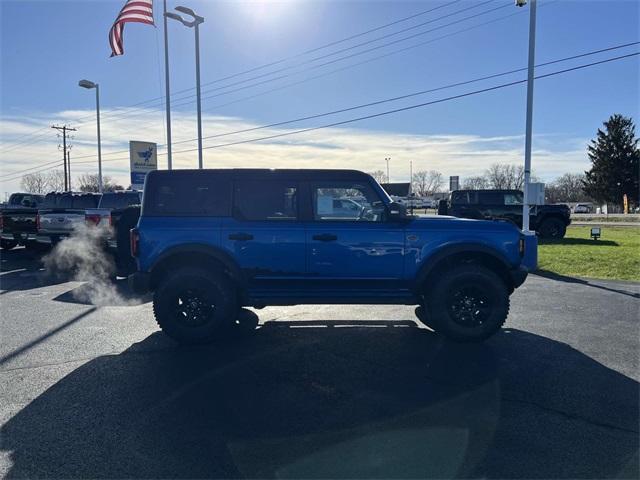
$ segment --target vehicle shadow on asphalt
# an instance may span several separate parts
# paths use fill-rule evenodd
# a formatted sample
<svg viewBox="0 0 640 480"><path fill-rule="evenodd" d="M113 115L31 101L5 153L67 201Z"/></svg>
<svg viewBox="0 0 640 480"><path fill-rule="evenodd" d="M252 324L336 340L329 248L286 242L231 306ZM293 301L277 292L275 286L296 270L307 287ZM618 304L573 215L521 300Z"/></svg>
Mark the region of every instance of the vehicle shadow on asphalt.
<svg viewBox="0 0 640 480"><path fill-rule="evenodd" d="M557 281L583 285L598 289L616 293L634 298L640 298L640 293L634 291L630 289L622 289L624 283L630 284L633 282L620 282L620 288L615 288L597 283L598 280L591 281L586 279L558 274L557 273L542 269L539 269L534 272L535 275ZM613 283L611 280L602 280L602 282Z"/></svg>
<svg viewBox="0 0 640 480"><path fill-rule="evenodd" d="M90 478L101 477L122 478L440 478L463 477L510 478L584 478L635 477L638 470L638 383L558 341L510 328L481 345L454 345L412 322L315 322L268 322L251 336L238 341L194 348L180 347L158 332L120 354L99 357L74 370L17 413L1 430L2 446L13 463L7 478Z"/></svg>

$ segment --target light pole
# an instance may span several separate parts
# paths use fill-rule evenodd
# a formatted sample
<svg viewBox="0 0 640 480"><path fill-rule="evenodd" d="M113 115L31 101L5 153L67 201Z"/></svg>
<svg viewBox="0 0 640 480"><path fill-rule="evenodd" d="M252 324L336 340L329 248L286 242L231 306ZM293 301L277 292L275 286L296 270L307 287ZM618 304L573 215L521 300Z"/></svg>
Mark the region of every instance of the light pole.
<svg viewBox="0 0 640 480"><path fill-rule="evenodd" d="M387 157L385 158L387 173L387 183L390 183L389 164L391 157Z"/></svg>
<svg viewBox="0 0 640 480"><path fill-rule="evenodd" d="M530 230L530 216L529 193L531 166L532 142L532 129L534 74L535 52L536 16L536 10L537 0L530 0L528 66L526 120L525 147L524 179L523 218L523 225L522 229L525 234L533 234ZM516 6L522 7L527 4L527 0L516 0Z"/></svg>
<svg viewBox="0 0 640 480"><path fill-rule="evenodd" d="M98 159L98 185L99 193L103 192L102 170L101 159L101 145L100 122L99 92L99 84L90 81L85 79L78 82L78 86L88 89L96 89L96 104L97 126Z"/></svg>
<svg viewBox="0 0 640 480"><path fill-rule="evenodd" d="M198 150L198 155L199 169L203 169L202 146L202 132L201 109L200 71L199 38L199 25L204 22L204 18L196 14L192 9L183 6L179 6L174 9L195 19L192 21L186 21L179 15L172 12L166 12L164 15L181 23L185 26L191 28L193 27L195 31L195 50L196 72L196 85L197 107Z"/></svg>

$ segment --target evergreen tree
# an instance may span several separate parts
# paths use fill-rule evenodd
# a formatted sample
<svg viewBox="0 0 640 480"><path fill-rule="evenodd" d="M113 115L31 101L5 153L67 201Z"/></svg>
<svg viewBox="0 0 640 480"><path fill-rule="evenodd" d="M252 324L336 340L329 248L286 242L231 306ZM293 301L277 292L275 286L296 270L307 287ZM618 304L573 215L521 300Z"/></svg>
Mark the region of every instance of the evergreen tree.
<svg viewBox="0 0 640 480"><path fill-rule="evenodd" d="M584 190L587 195L597 201L621 205L624 193L628 196L630 203L637 204L639 200L638 196L640 191L639 179L640 159L639 139L635 137L635 126L632 119L619 114L614 114L604 124L604 130L598 129L596 138L592 140L588 148L588 155L592 163L591 170L585 172Z"/></svg>

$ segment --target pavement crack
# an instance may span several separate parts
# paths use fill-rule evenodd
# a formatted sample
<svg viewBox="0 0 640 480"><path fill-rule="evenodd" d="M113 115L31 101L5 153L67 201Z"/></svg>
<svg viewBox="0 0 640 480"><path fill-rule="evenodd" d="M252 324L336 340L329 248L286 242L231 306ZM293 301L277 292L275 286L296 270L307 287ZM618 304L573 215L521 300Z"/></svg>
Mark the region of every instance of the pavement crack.
<svg viewBox="0 0 640 480"><path fill-rule="evenodd" d="M570 413L563 410L560 410L537 403L537 402L503 396L502 398L504 401L532 406L547 412L557 414L569 419L581 421L599 427L611 429L628 433L638 435L640 431L611 424L597 421L575 414Z"/></svg>

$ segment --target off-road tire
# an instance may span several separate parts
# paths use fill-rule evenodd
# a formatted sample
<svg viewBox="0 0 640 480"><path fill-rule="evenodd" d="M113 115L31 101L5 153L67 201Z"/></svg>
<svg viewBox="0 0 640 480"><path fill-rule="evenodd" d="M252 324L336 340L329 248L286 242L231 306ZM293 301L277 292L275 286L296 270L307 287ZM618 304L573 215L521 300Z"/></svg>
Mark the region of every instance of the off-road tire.
<svg viewBox="0 0 640 480"><path fill-rule="evenodd" d="M18 245L18 242L14 240L0 240L0 248L3 250L10 250L14 248Z"/></svg>
<svg viewBox="0 0 640 480"><path fill-rule="evenodd" d="M460 342L480 342L497 333L505 322L509 312L509 291L502 278L493 271L481 265L471 263L459 265L439 275L434 284L425 295L424 315L435 331L449 339Z"/></svg>
<svg viewBox="0 0 640 480"><path fill-rule="evenodd" d="M192 344L208 343L225 337L233 326L239 311L235 287L229 279L221 273L208 271L200 268L186 267L170 273L162 280L153 297L153 310L157 323L164 332L179 343Z"/></svg>
<svg viewBox="0 0 640 480"><path fill-rule="evenodd" d="M548 218L543 220L538 229L538 232L541 238L548 239L560 239L564 237L566 233L566 226L562 220L555 218Z"/></svg>

